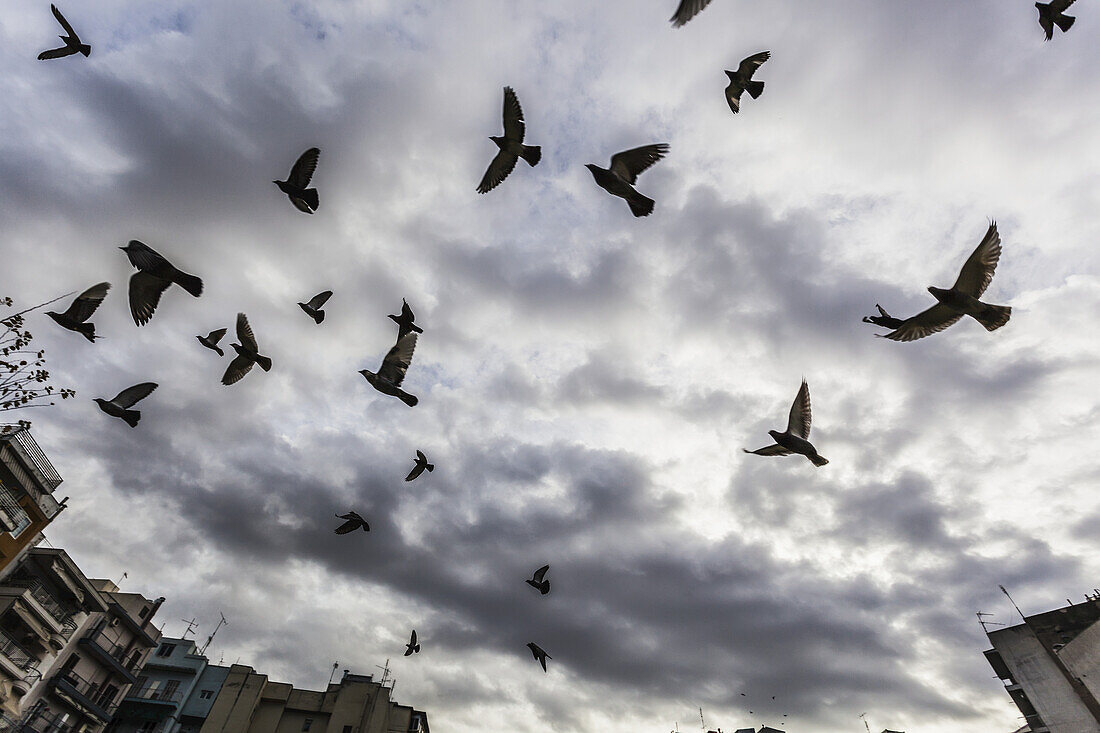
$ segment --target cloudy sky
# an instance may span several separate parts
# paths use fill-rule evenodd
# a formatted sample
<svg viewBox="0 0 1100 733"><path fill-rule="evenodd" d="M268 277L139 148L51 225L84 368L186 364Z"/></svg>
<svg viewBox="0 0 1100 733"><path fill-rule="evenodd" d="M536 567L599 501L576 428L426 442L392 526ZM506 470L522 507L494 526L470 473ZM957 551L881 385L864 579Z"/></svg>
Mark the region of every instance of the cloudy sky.
<svg viewBox="0 0 1100 733"><path fill-rule="evenodd" d="M693 731L702 706L709 726L775 725L796 733L885 727L926 733L1013 730L1023 721L987 665L976 610L1012 621L1002 582L1027 613L1050 609L1097 587L1099 391L1100 239L1100 12L1082 2L1072 32L1045 44L1031 1L718 0L681 30L668 25L675 0L436 1L68 0L61 8L93 50L90 59L35 60L60 32L45 1L11 4L0 18L0 290L23 307L106 280L115 286L93 321L105 338L93 345L35 313L27 321L59 385L77 389L77 400L24 415L63 477L71 505L47 533L92 576L128 577L122 588L168 599L157 617L174 636L196 615L204 638L222 610L230 620L211 647L213 659L247 663L281 681L322 689L332 664L369 674L390 659L400 701L427 711L437 731ZM930 305L929 285L948 287L994 218L1004 251L986 300L1014 307L1011 323L991 334L970 319L919 343L890 343L859 319L877 303L904 317ZM132 268L117 247L136 237L206 281L200 300L172 288L147 326L135 328L124 298ZM583 165L652 142L670 142L672 152L638 181L658 207L644 220L596 187ZM514 86L543 159L483 197L474 192L501 132L501 88ZM424 328L405 386L421 400L414 410L371 389L356 370L376 367L393 341L402 296ZM274 368L222 387L223 360L193 337L231 324L244 310ZM803 376L812 389L815 443L830 464L744 455L780 429ZM318 213L303 215L272 185L307 147L320 146ZM765 93L732 116L723 98L724 70L766 48ZM101 413L92 401L143 380L159 382L135 431ZM371 533L337 537L335 513L355 508L371 521ZM295 303L332 288L325 324L316 327ZM547 562L554 591L543 598L521 581ZM406 485L417 447L438 467ZM554 657L544 675L524 645L536 641ZM404 660L402 644L415 626L424 652Z"/></svg>

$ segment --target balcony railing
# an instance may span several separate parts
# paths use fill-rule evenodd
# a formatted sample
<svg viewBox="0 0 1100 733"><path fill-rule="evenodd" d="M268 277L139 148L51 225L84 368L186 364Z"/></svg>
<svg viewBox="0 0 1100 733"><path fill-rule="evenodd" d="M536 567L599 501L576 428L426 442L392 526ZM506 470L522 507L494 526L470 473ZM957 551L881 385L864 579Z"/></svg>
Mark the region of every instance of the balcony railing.
<svg viewBox="0 0 1100 733"><path fill-rule="evenodd" d="M50 493L63 481L52 464L45 455L31 435L29 429L5 425L0 430L2 437L17 443L30 460L39 478L47 488Z"/></svg>
<svg viewBox="0 0 1100 733"><path fill-rule="evenodd" d="M5 631L0 631L0 652L10 660L18 667L24 671L37 670L39 661L37 657L25 649L13 639Z"/></svg>
<svg viewBox="0 0 1100 733"><path fill-rule="evenodd" d="M59 719L59 717L43 710L43 711L33 711L24 716L22 723L15 729L22 733L70 733L76 730L76 725Z"/></svg>
<svg viewBox="0 0 1100 733"><path fill-rule="evenodd" d="M126 648L114 641L108 639L101 629L98 629L83 638L94 644L121 664L125 666L126 660Z"/></svg>
<svg viewBox="0 0 1100 733"><path fill-rule="evenodd" d="M161 687L146 687L140 689L132 690L127 693L126 699L142 700L169 703L177 703L181 701L182 697L182 692L178 690L171 690Z"/></svg>
<svg viewBox="0 0 1100 733"><path fill-rule="evenodd" d="M61 689L67 689L83 700L78 700L95 715L105 721L109 720L118 703L113 699L118 696L117 689L108 697L108 693L111 687L104 687L99 683L92 683L70 669L63 669L51 678L51 682Z"/></svg>
<svg viewBox="0 0 1100 733"><path fill-rule="evenodd" d="M26 588L31 591L31 594L35 599L58 623L63 625L70 617L70 613L54 598L38 579L9 579L8 584L13 586Z"/></svg>

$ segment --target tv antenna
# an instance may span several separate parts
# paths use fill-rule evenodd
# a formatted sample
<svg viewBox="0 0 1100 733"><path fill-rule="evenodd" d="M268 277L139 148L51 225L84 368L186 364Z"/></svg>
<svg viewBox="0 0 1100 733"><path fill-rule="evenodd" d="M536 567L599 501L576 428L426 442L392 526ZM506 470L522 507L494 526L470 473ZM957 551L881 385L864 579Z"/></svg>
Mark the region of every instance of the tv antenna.
<svg viewBox="0 0 1100 733"><path fill-rule="evenodd" d="M1025 624L1027 623L1026 619L1021 611L1015 602L1012 598L1007 590L1003 585L999 585L1000 590L1006 595L1009 599Z"/></svg>
<svg viewBox="0 0 1100 733"><path fill-rule="evenodd" d="M334 661L328 682L331 685L333 678L338 667L338 661Z"/></svg>
<svg viewBox="0 0 1100 733"><path fill-rule="evenodd" d="M699 711L700 719L701 723L701 727L704 732L705 733L707 729L706 728L705 721L702 708L700 706Z"/></svg>
<svg viewBox="0 0 1100 733"><path fill-rule="evenodd" d="M982 612L975 613L984 632L988 633L987 625L991 625L1006 626L1007 624L996 622L987 621L982 617L990 616L994 616L994 614Z"/></svg>
<svg viewBox="0 0 1100 733"><path fill-rule="evenodd" d="M203 646L199 651L199 655L203 655L213 639L215 635L222 625L228 625L228 622L223 613L219 612L221 617L213 632L211 633Z"/></svg>
<svg viewBox="0 0 1100 733"><path fill-rule="evenodd" d="M183 633L180 638L185 640L188 633L194 633L194 629L197 625L195 617L194 617L189 621L185 619L180 619L183 623L187 624L187 629Z"/></svg>
<svg viewBox="0 0 1100 733"><path fill-rule="evenodd" d="M859 718L864 722L867 733L870 733L870 730L869 725L866 719L867 712L866 714L866 712L859 714Z"/></svg>

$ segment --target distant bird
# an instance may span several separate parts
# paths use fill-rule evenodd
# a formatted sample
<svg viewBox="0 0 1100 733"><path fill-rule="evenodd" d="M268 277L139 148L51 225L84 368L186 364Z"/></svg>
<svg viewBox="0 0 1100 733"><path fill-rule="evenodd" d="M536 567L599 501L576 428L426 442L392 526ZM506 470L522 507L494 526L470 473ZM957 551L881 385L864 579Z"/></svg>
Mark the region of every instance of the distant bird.
<svg viewBox="0 0 1100 733"><path fill-rule="evenodd" d="M639 175L658 161L669 151L669 145L661 143L644 146L618 153L612 156L609 169L604 169L593 164L586 164L597 184L611 194L623 198L627 201L634 216L641 217L648 216L653 210L655 202L634 189L634 185Z"/></svg>
<svg viewBox="0 0 1100 733"><path fill-rule="evenodd" d="M763 91L765 84L761 81L752 81L753 74L760 66L770 58L770 51L764 51L748 57L741 61L737 71L725 71L730 83L725 90L725 96L731 110L735 114L739 112L741 94L747 90L754 100L759 97Z"/></svg>
<svg viewBox="0 0 1100 733"><path fill-rule="evenodd" d="M305 151L298 159L292 168L286 181L272 181L276 186L287 195L291 202L301 211L308 214L312 214L317 210L319 203L318 191L314 188L307 188L317 166L320 150L314 147Z"/></svg>
<svg viewBox="0 0 1100 733"><path fill-rule="evenodd" d="M359 371L375 389L385 394L398 397L408 406L413 407L418 403L418 398L400 389L411 361L417 338L417 333L408 333L399 338L395 344L386 355L377 373L364 369Z"/></svg>
<svg viewBox="0 0 1100 733"><path fill-rule="evenodd" d="M410 641L406 645L406 649L403 656L409 656L416 653L419 653L421 649L421 645L418 643L416 631L412 630Z"/></svg>
<svg viewBox="0 0 1100 733"><path fill-rule="evenodd" d="M869 323L893 330L899 328L904 322L903 320L890 316L879 304L875 304L880 316L864 316L862 322Z"/></svg>
<svg viewBox="0 0 1100 733"><path fill-rule="evenodd" d="M193 296L198 297L202 294L203 284L200 278L183 272L174 267L170 262L154 250L138 240L131 240L126 247L119 247L126 253L129 261L139 271L131 276L129 283L129 301L131 313L135 322L139 326L143 325L151 319L162 294L171 284L176 283Z"/></svg>
<svg viewBox="0 0 1100 733"><path fill-rule="evenodd" d="M965 315L973 317L988 331L993 331L1005 325L1010 319L1011 307L986 304L979 300L991 281L1001 253L1001 244L995 221L991 223L983 239L964 264L956 281L949 290L929 286L928 290L939 302L924 311L903 321L895 330L882 337L896 341L909 342L943 330L956 323Z"/></svg>
<svg viewBox="0 0 1100 733"><path fill-rule="evenodd" d="M484 194L496 187L513 171L518 159L522 158L533 168L541 159L541 150L539 146L524 145L525 125L522 110L512 87L504 87L503 116L504 136L489 136L499 149L486 171L477 189L478 193Z"/></svg>
<svg viewBox="0 0 1100 733"><path fill-rule="evenodd" d="M231 385L243 378L251 369L254 364L258 364L265 372L270 371L272 364L271 359L258 353L258 346L252 330L244 313L238 313L236 325L237 338L241 343L230 344L239 355L232 360L223 376L222 384Z"/></svg>
<svg viewBox="0 0 1100 733"><path fill-rule="evenodd" d="M550 566L544 565L535 571L531 579L525 580L525 583L537 589L543 595L550 593L550 580L543 579Z"/></svg>
<svg viewBox="0 0 1100 733"><path fill-rule="evenodd" d="M82 334L88 340L94 343L96 338L94 324L87 322L105 298L111 286L109 282L102 282L89 288L76 297L64 313L58 313L50 310L45 313L63 328Z"/></svg>
<svg viewBox="0 0 1100 733"><path fill-rule="evenodd" d="M59 36L65 45L59 48L47 50L40 53L37 58L43 60L59 58L79 53L88 58L91 49L89 45L82 43L79 37L56 6L51 3L51 9L56 19L63 28L66 34Z"/></svg>
<svg viewBox="0 0 1100 733"><path fill-rule="evenodd" d="M404 480L407 482L412 481L419 477L424 470L430 472L434 471L434 464L429 464L424 453L417 449L414 467Z"/></svg>
<svg viewBox="0 0 1100 733"><path fill-rule="evenodd" d="M680 27L684 25L707 6L711 0L681 0L677 9L670 20L674 27Z"/></svg>
<svg viewBox="0 0 1100 733"><path fill-rule="evenodd" d="M157 383L148 382L135 385L124 390L109 401L99 398L94 399L102 411L113 417L119 418L126 422L131 428L136 427L141 417L140 411L128 409L135 404L145 398L158 387Z"/></svg>
<svg viewBox="0 0 1100 733"><path fill-rule="evenodd" d="M311 316L317 324L322 323L325 317L325 313L321 308L332 295L332 291L323 291L315 296L306 303L299 302L298 304L304 312Z"/></svg>
<svg viewBox="0 0 1100 733"><path fill-rule="evenodd" d="M808 440L811 427L811 406L807 381L803 379L800 389L791 407L787 429L782 433L772 430L767 431L777 443L754 451L747 450L743 452L766 456L781 456L795 453L806 456L814 465L819 467L827 464L828 460L818 455L817 450Z"/></svg>
<svg viewBox="0 0 1100 733"><path fill-rule="evenodd" d="M212 331L205 337L200 335L196 336L197 340L205 347L218 353L219 356L224 356L224 352L217 344L227 331L226 327Z"/></svg>
<svg viewBox="0 0 1100 733"><path fill-rule="evenodd" d="M546 666L546 659L551 659L553 658L536 644L532 642L526 645L531 651L535 660L539 661L545 673L547 671Z"/></svg>
<svg viewBox="0 0 1100 733"><path fill-rule="evenodd" d="M399 325L399 339L411 331L418 333L423 333L423 329L414 324L415 316L404 298L401 310L400 315L389 314L387 317Z"/></svg>
<svg viewBox="0 0 1100 733"><path fill-rule="evenodd" d="M1040 25L1045 32L1046 41L1052 40L1055 24L1059 27L1063 33L1067 32L1075 22L1075 17L1063 14L1076 0L1054 0L1048 3L1036 2L1035 6L1038 10Z"/></svg>
<svg viewBox="0 0 1100 733"><path fill-rule="evenodd" d="M334 515L338 518L348 520L334 530L336 534L346 534L362 528L365 533L370 531L369 524L360 515L353 511L347 513L342 515Z"/></svg>

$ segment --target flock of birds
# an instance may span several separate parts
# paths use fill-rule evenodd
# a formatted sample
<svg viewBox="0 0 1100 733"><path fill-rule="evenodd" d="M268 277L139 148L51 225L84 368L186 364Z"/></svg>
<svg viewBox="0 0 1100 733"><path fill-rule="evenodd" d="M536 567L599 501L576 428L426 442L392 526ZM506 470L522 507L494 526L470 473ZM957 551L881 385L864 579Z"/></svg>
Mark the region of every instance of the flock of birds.
<svg viewBox="0 0 1100 733"><path fill-rule="evenodd" d="M980 300L991 281L1002 250L996 223L991 222L984 237L963 265L958 278L950 288L927 288L937 303L908 319L894 318L876 303L878 315L866 316L863 321L890 330L881 337L906 343L942 331L968 315L990 332L1006 325L1012 312L1010 307L989 304ZM195 298L203 294L202 280L175 267L167 258L140 241L132 240L122 249L136 271L129 280L129 307L136 326L150 322L165 291L175 284ZM656 143L616 153L607 168L587 163L595 183L610 194L624 199L635 217L650 216L656 203L635 188L638 176L668 154L668 144ZM483 195L497 187L511 174L520 158L533 168L541 160L541 147L524 143L526 126L519 100L511 87L503 88L503 135L490 137L498 149L476 190ZM397 339L376 372L364 369L359 372L374 389L414 407L419 399L401 388L422 329L416 323L412 308L403 299L400 313L387 316L398 325ZM811 409L808 383L804 379L791 407L785 432L768 431L775 443L748 453L764 456L803 455L817 467L828 464L810 441ZM312 215L319 208L319 193L309 186L319 161L320 149L312 146L298 157L286 179L272 181L299 211ZM80 334L93 343L99 338L90 320L112 286L103 281L81 292L64 312L46 312L59 326ZM263 356L245 313L237 313L235 356L221 378L224 385L237 383L257 365L266 372L272 368L271 358ZM768 50L746 57L735 71L725 71L729 81L724 94L732 113L739 113L743 92L759 99L766 85L752 77L770 57ZM124 389L111 400L95 399L102 411L136 428L142 413L132 408L158 388L155 382L144 382ZM1064 13L1075 0L1036 2L1040 25L1050 41L1055 25L1066 33L1075 20ZM51 5L52 13L65 31L62 47L41 52L38 59L55 59L79 53L88 57L92 48L81 39L55 5ZM679 28L710 4L710 0L682 0L670 22ZM325 291L298 305L318 326L324 321L326 304L333 291ZM354 511L335 515L346 521L334 530L339 535L371 530L366 519ZM543 565L525 582L543 595L550 593L549 565ZM219 343L228 330L221 328L196 337L202 346L224 356ZM406 482L436 468L419 449ZM549 654L534 642L526 644L545 672ZM414 629L403 655L419 654L421 647Z"/></svg>

